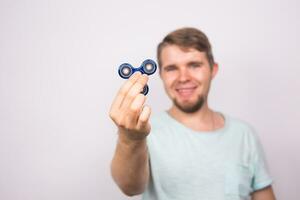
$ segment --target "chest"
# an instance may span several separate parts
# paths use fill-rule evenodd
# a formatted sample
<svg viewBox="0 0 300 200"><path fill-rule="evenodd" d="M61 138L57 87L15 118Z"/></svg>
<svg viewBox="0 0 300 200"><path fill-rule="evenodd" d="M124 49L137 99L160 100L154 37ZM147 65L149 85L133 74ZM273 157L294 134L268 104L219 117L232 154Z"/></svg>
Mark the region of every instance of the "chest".
<svg viewBox="0 0 300 200"><path fill-rule="evenodd" d="M251 189L251 182L252 176L246 165L238 165L241 163L245 163L245 158L247 158L239 147L235 147L222 140L199 140L192 138L177 140L179 139L172 138L165 140L162 138L152 145L150 150L150 158L152 178L156 185L158 187L167 194L175 197L189 195L198 195L192 198L199 199L199 195L204 195L210 199L223 199L226 195L231 195L231 199L234 199L232 195L241 196L241 191L245 197L249 196Z"/></svg>

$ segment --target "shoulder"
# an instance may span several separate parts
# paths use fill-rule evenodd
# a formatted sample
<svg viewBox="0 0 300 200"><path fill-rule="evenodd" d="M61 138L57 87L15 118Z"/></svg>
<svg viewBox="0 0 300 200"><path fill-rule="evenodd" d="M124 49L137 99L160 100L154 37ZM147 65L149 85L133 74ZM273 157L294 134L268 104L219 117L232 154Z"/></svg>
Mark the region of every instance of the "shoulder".
<svg viewBox="0 0 300 200"><path fill-rule="evenodd" d="M230 130L236 132L238 132L240 134L246 135L250 137L250 136L255 137L256 133L256 131L254 127L249 123L245 121L244 120L229 116L226 115L226 120L230 121L229 122Z"/></svg>
<svg viewBox="0 0 300 200"><path fill-rule="evenodd" d="M235 128L238 129L246 131L250 131L253 130L252 124L251 126L248 122L247 122L241 119L226 115L226 119L230 121L230 125Z"/></svg>
<svg viewBox="0 0 300 200"><path fill-rule="evenodd" d="M157 113L150 117L150 122L152 129L152 130L159 129L163 128L164 127L168 124L170 123L169 119L167 115L169 115L164 111Z"/></svg>
<svg viewBox="0 0 300 200"><path fill-rule="evenodd" d="M157 141L157 140L164 141L168 140L171 137L177 134L181 129L180 125L177 123L171 118L170 117L166 111L162 111L164 112L155 113L157 114L152 115L150 119L151 131L148 137L149 139Z"/></svg>
<svg viewBox="0 0 300 200"><path fill-rule="evenodd" d="M249 146L247 147L255 146L258 142L258 136L257 132L253 126L249 123L241 119L229 116L226 115L226 120L228 120L228 135L229 135L237 141L237 140L244 143L244 145Z"/></svg>

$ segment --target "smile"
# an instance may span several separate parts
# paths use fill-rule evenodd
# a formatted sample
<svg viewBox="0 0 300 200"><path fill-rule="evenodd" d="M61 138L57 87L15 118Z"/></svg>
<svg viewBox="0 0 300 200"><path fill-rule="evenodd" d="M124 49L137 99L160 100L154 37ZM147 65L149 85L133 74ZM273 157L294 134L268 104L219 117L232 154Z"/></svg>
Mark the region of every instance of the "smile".
<svg viewBox="0 0 300 200"><path fill-rule="evenodd" d="M176 90L179 95L184 97L188 97L192 95L197 87L185 87L181 88L177 88Z"/></svg>

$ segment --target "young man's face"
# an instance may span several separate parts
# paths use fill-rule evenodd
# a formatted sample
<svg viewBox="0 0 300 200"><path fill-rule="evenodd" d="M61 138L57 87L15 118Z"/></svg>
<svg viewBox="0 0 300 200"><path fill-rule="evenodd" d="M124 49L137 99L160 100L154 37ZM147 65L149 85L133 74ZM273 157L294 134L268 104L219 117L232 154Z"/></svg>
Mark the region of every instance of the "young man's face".
<svg viewBox="0 0 300 200"><path fill-rule="evenodd" d="M198 111L206 101L207 99L211 81L217 72L218 68L218 64L214 64L211 69L205 52L201 52L195 49L183 49L178 46L174 45L168 45L162 49L161 54L161 66L160 75L163 81L165 89L168 95L172 100L175 106L184 112L188 113L192 113Z"/></svg>

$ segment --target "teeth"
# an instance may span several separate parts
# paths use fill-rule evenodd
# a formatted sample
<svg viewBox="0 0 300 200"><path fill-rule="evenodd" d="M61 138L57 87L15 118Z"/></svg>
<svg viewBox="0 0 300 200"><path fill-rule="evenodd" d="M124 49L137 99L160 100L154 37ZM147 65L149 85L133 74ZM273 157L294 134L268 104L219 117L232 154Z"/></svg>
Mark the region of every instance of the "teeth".
<svg viewBox="0 0 300 200"><path fill-rule="evenodd" d="M191 94L192 93L194 89L190 88L188 89L178 89L178 92L181 94Z"/></svg>
<svg viewBox="0 0 300 200"><path fill-rule="evenodd" d="M189 91L194 89L192 88L180 88L182 89L178 89L178 91Z"/></svg>

